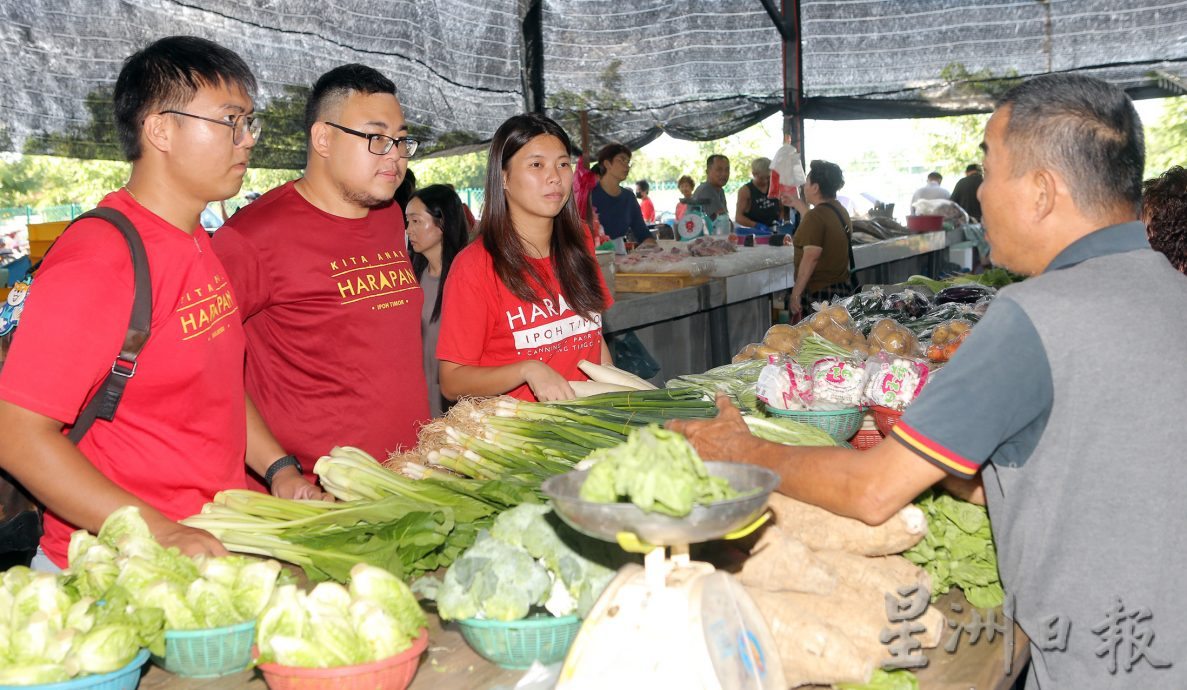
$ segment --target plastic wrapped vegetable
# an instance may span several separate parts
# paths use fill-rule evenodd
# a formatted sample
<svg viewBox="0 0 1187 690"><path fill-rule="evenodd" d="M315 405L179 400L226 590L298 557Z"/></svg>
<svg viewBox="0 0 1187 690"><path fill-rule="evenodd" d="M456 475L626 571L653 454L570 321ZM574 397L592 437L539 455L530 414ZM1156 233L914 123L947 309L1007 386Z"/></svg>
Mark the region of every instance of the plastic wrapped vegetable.
<svg viewBox="0 0 1187 690"><path fill-rule="evenodd" d="M859 406L862 401L866 378L866 369L864 363L831 357L818 360L812 368L812 388L814 399L813 410L840 409Z"/></svg>
<svg viewBox="0 0 1187 690"><path fill-rule="evenodd" d="M996 290L988 286L970 283L951 286L940 291L935 298L935 304L957 303L974 304L986 298L991 298L996 295Z"/></svg>
<svg viewBox="0 0 1187 690"><path fill-rule="evenodd" d="M757 398L771 408L779 410L809 410L813 401L812 378L806 369L793 359L772 355L760 375L756 387Z"/></svg>
<svg viewBox="0 0 1187 690"><path fill-rule="evenodd" d="M930 369L925 363L916 360L880 354L867 361L868 378L863 398L867 404L877 405L901 411L917 397L927 382Z"/></svg>
<svg viewBox="0 0 1187 690"><path fill-rule="evenodd" d="M876 323L870 333L869 342L870 349L895 355L913 357L918 353L919 346L918 341L911 330L892 319L883 319Z"/></svg>
<svg viewBox="0 0 1187 690"><path fill-rule="evenodd" d="M921 291L908 288L887 296L883 304L884 309L902 312L913 318L919 318L926 314L933 304Z"/></svg>
<svg viewBox="0 0 1187 690"><path fill-rule="evenodd" d="M972 328L972 324L962 320L951 320L940 325L932 332L932 344L927 351L928 359L934 362L947 362L959 347Z"/></svg>

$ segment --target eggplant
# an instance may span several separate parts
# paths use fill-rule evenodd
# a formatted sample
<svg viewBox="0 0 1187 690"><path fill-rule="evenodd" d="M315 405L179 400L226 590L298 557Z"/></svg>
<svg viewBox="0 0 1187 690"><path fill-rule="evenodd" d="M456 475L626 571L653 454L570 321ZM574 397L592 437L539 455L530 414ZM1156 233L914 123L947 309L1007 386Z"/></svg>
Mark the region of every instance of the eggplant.
<svg viewBox="0 0 1187 690"><path fill-rule="evenodd" d="M887 296L883 304L884 309L902 312L914 320L926 314L932 306L932 301L919 292L909 288L900 292Z"/></svg>
<svg viewBox="0 0 1187 690"><path fill-rule="evenodd" d="M979 301L988 297L992 298L997 292L994 288L982 285L969 283L951 286L940 291L936 296L936 304L956 303L967 304L975 304Z"/></svg>

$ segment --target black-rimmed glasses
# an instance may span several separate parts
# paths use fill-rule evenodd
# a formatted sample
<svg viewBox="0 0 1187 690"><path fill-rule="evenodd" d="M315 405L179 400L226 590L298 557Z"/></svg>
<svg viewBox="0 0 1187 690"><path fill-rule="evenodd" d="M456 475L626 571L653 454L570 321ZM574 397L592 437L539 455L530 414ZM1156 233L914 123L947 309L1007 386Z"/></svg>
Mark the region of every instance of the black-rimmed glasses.
<svg viewBox="0 0 1187 690"><path fill-rule="evenodd" d="M419 145L419 141L409 137L403 137L393 138L386 135L374 133L368 133L356 130L334 123L326 121L325 124L352 135L367 139L369 152L375 155L385 155L396 147L399 156L403 158L411 158L415 153Z"/></svg>
<svg viewBox="0 0 1187 690"><path fill-rule="evenodd" d="M229 120L211 118L176 110L163 110L158 114L171 114L184 116L230 127L232 131L233 145L238 146L243 142L244 134L249 132L255 142L259 141L262 128L262 121L255 116L242 114L235 115Z"/></svg>

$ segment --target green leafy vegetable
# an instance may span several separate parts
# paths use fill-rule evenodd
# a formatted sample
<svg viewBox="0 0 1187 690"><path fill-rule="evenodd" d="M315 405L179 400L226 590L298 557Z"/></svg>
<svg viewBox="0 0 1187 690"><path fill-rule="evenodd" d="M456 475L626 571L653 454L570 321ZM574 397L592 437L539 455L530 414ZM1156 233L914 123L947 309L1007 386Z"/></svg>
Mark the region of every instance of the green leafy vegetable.
<svg viewBox="0 0 1187 690"><path fill-rule="evenodd" d="M919 690L919 683L917 677L908 670L899 670L887 671L880 668L875 670L869 682L863 684L849 683L839 683L834 686L835 690Z"/></svg>
<svg viewBox="0 0 1187 690"><path fill-rule="evenodd" d="M928 533L924 540L903 554L907 559L928 571L932 579L932 601L936 600L954 585L960 587L971 604L978 608L991 608L1001 605L1004 595L998 573L996 556L988 514L985 508L958 499L946 493L929 492L916 502L928 518Z"/></svg>
<svg viewBox="0 0 1187 690"><path fill-rule="evenodd" d="M594 463L580 490L582 500L601 503L615 503L625 498L643 510L679 517L689 514L695 504L707 504L740 496L725 479L710 476L696 451L682 435L649 424L646 428L633 431L624 443L614 448L595 451L586 460Z"/></svg>
<svg viewBox="0 0 1187 690"><path fill-rule="evenodd" d="M256 630L261 662L291 666L323 668L366 663L390 657L407 649L426 625L426 618L408 587L392 574L361 563L350 572L350 589L333 582L321 582L307 595L292 585L280 585L262 615Z"/></svg>

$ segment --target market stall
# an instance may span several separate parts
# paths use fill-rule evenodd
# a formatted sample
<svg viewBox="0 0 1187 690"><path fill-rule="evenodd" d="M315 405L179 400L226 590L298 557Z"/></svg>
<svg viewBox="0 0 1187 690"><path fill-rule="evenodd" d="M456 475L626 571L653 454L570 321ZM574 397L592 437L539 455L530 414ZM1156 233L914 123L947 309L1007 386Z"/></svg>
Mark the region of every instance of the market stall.
<svg viewBox="0 0 1187 690"><path fill-rule="evenodd" d="M645 293L617 290L614 306L604 315L604 330L610 338L631 330L661 367L652 380L661 381L684 374L700 372L727 362L734 353L770 326L775 297L793 287L792 269L794 254L792 247L760 246L739 248L737 254L763 257L735 268L727 263L695 285L683 286L673 279L671 289ZM902 281L913 275L935 275L947 258L947 248L965 239L961 230L923 232L853 247L859 284L884 284Z"/></svg>
<svg viewBox="0 0 1187 690"><path fill-rule="evenodd" d="M713 418L717 391L730 395L754 436L795 446L859 445L865 408L882 409L874 436L882 434L970 331L1008 273L872 288L822 309L800 326L777 325L735 354L731 364L671 379L661 389L609 367L582 367L593 378L618 389L562 403L529 403L503 398L464 401L421 431L418 447L383 464L355 448L334 448L314 469L338 503L288 501L244 490L226 491L183 524L207 530L233 552L277 558L301 568L296 579L274 561L237 557L193 561L156 543L134 507L119 509L95 536L77 531L70 543L70 569L58 577L11 569L0 582L0 610L7 610L7 671L17 677L80 681L120 672L134 680L153 652L141 688L289 688L296 678L317 678L314 687L337 687L346 675L379 674L391 688L512 688L532 662L561 665L559 690L602 686L608 673L695 686L700 678L745 676L769 688L839 686L848 689L888 676L923 688L1008 687L1027 661L1027 640L1009 618L985 510L942 493L928 493L876 527L773 493L779 479L771 470L740 463L703 462L684 435L660 427L665 420ZM888 644L903 620L923 650L906 660ZM897 618L888 598L896 594L913 612ZM908 662L898 671L879 668L889 657ZM243 671L255 654L259 668Z"/></svg>

